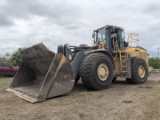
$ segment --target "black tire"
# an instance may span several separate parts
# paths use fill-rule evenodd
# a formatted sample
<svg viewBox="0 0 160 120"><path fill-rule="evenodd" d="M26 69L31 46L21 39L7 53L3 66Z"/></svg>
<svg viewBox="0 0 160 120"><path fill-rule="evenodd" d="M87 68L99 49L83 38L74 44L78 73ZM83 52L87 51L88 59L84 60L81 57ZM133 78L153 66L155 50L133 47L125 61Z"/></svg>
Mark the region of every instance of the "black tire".
<svg viewBox="0 0 160 120"><path fill-rule="evenodd" d="M83 62L81 63L80 70L80 74L82 82L87 88L87 89L94 90L99 90L107 88L112 82L113 76L113 66L111 61L105 54L99 53L93 53L91 54L90 54L84 58ZM102 81L98 76L98 67L102 64L108 67L109 74L107 75L106 79Z"/></svg>
<svg viewBox="0 0 160 120"><path fill-rule="evenodd" d="M148 68L146 63L143 59L134 57L134 58L131 59L131 68L132 78L126 78L127 82L131 84L138 84L146 82L148 78L149 73L148 72ZM138 70L141 65L143 67L145 72L143 76L140 76L138 72Z"/></svg>
<svg viewBox="0 0 160 120"><path fill-rule="evenodd" d="M113 81L114 83L117 79L117 77L113 77L112 83Z"/></svg>

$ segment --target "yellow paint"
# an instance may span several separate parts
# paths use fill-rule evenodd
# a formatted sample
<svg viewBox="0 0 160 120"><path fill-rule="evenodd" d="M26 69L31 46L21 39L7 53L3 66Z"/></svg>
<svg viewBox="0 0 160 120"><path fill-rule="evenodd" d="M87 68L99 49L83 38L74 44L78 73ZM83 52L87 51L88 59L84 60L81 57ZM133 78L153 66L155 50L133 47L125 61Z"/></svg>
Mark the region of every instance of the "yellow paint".
<svg viewBox="0 0 160 120"><path fill-rule="evenodd" d="M100 41L99 44L98 49L100 49L104 48L104 41Z"/></svg>
<svg viewBox="0 0 160 120"><path fill-rule="evenodd" d="M136 57L141 58L145 60L148 66L148 54L149 56L148 52L142 49L138 48L128 48L124 50L124 52L129 53L130 53L131 58L132 57Z"/></svg>
<svg viewBox="0 0 160 120"><path fill-rule="evenodd" d="M146 62L148 66L148 55L149 55L147 51L143 50L144 49L136 48L128 47L128 48L122 51L114 51L115 57L114 58L115 62L115 66L116 66L114 71L114 75L117 76L117 75L121 75L121 61L120 63L121 60L120 53L130 54L130 57L136 57L141 58L146 61ZM128 58L127 59L128 61Z"/></svg>
<svg viewBox="0 0 160 120"><path fill-rule="evenodd" d="M62 66L66 61L67 60L65 56L63 54L62 56L59 63L58 67L55 72L54 75L54 80L56 77L58 72Z"/></svg>
<svg viewBox="0 0 160 120"><path fill-rule="evenodd" d="M100 75L104 76L105 74L105 70L106 69L102 68L100 70Z"/></svg>
<svg viewBox="0 0 160 120"><path fill-rule="evenodd" d="M139 75L142 75L144 71L144 69L140 67L139 67L138 71Z"/></svg>
<svg viewBox="0 0 160 120"><path fill-rule="evenodd" d="M121 73L127 71L127 67L124 68L124 66L127 66L127 62L125 65L122 65L124 60L124 58L126 62L129 58L128 57L129 54L131 58L134 57L142 58L147 64L148 66L148 54L149 56L148 52L143 49L134 47L132 47L132 43L135 42L137 43L137 47L138 45L139 39L139 35L137 34L132 34L134 33L130 34L129 33L128 41L129 47L124 50L120 50L119 47L118 41L117 39L113 39L113 53L115 64L115 68L113 72L114 74L114 76L120 76L123 74ZM104 47L104 41L100 41L98 47L98 49L103 49ZM140 75L142 73L141 69L140 71ZM101 73L103 73L102 71Z"/></svg>
<svg viewBox="0 0 160 120"><path fill-rule="evenodd" d="M97 70L99 79L103 81L107 79L109 75L109 71L107 66L105 65L107 64L100 64L98 68L98 72Z"/></svg>

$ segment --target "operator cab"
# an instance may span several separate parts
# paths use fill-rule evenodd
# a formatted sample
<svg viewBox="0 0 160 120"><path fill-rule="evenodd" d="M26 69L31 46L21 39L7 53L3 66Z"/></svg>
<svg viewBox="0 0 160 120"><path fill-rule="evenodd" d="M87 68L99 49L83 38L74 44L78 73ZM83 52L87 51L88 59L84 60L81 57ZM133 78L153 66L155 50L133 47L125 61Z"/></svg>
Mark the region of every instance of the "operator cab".
<svg viewBox="0 0 160 120"><path fill-rule="evenodd" d="M103 41L104 43L104 48L111 53L113 53L114 49L114 41L116 41L117 39L119 49L122 50L123 50L127 47L128 47L127 41L126 43L125 40L125 36L124 29L120 27L108 25L106 26L105 26L96 30L94 30L93 35L94 43L97 47L99 45L100 41Z"/></svg>

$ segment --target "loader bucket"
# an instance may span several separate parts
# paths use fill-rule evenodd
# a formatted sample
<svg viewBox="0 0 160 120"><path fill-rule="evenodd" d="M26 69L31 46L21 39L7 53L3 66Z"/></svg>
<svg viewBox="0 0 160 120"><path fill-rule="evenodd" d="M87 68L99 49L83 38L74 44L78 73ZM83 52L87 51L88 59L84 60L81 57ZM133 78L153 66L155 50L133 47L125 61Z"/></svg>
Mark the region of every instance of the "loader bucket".
<svg viewBox="0 0 160 120"><path fill-rule="evenodd" d="M56 54L50 51L41 43L32 47L28 48L21 52L22 61L23 61L10 86L6 91L10 91L14 93L18 96L32 103L43 101L47 99L48 98L50 98L66 94L72 89L74 85L75 80L74 82L73 72L69 62L64 55L60 53Z"/></svg>

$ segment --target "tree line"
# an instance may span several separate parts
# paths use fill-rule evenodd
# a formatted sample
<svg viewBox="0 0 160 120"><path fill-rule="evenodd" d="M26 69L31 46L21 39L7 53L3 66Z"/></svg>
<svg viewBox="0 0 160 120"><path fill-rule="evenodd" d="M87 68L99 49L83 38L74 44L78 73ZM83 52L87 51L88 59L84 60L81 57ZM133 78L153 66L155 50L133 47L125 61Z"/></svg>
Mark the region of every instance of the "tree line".
<svg viewBox="0 0 160 120"><path fill-rule="evenodd" d="M149 66L152 66L154 70L155 69L160 69L160 58L155 57L157 58L152 57L154 58L149 58Z"/></svg>
<svg viewBox="0 0 160 120"><path fill-rule="evenodd" d="M20 48L18 49L12 53L8 53L8 52L4 55L0 55L0 61L7 62L15 66L16 66L20 65L21 61L22 61L20 56L20 52L26 48ZM160 58L155 57L157 58L151 57L153 58L149 58L149 66L152 66L154 70L155 69L160 69Z"/></svg>
<svg viewBox="0 0 160 120"><path fill-rule="evenodd" d="M19 66L22 60L20 54L21 51L25 49L26 48L18 48L17 50L12 53L10 53L8 52L3 55L0 55L0 61L5 62L11 63L10 64L15 66Z"/></svg>

